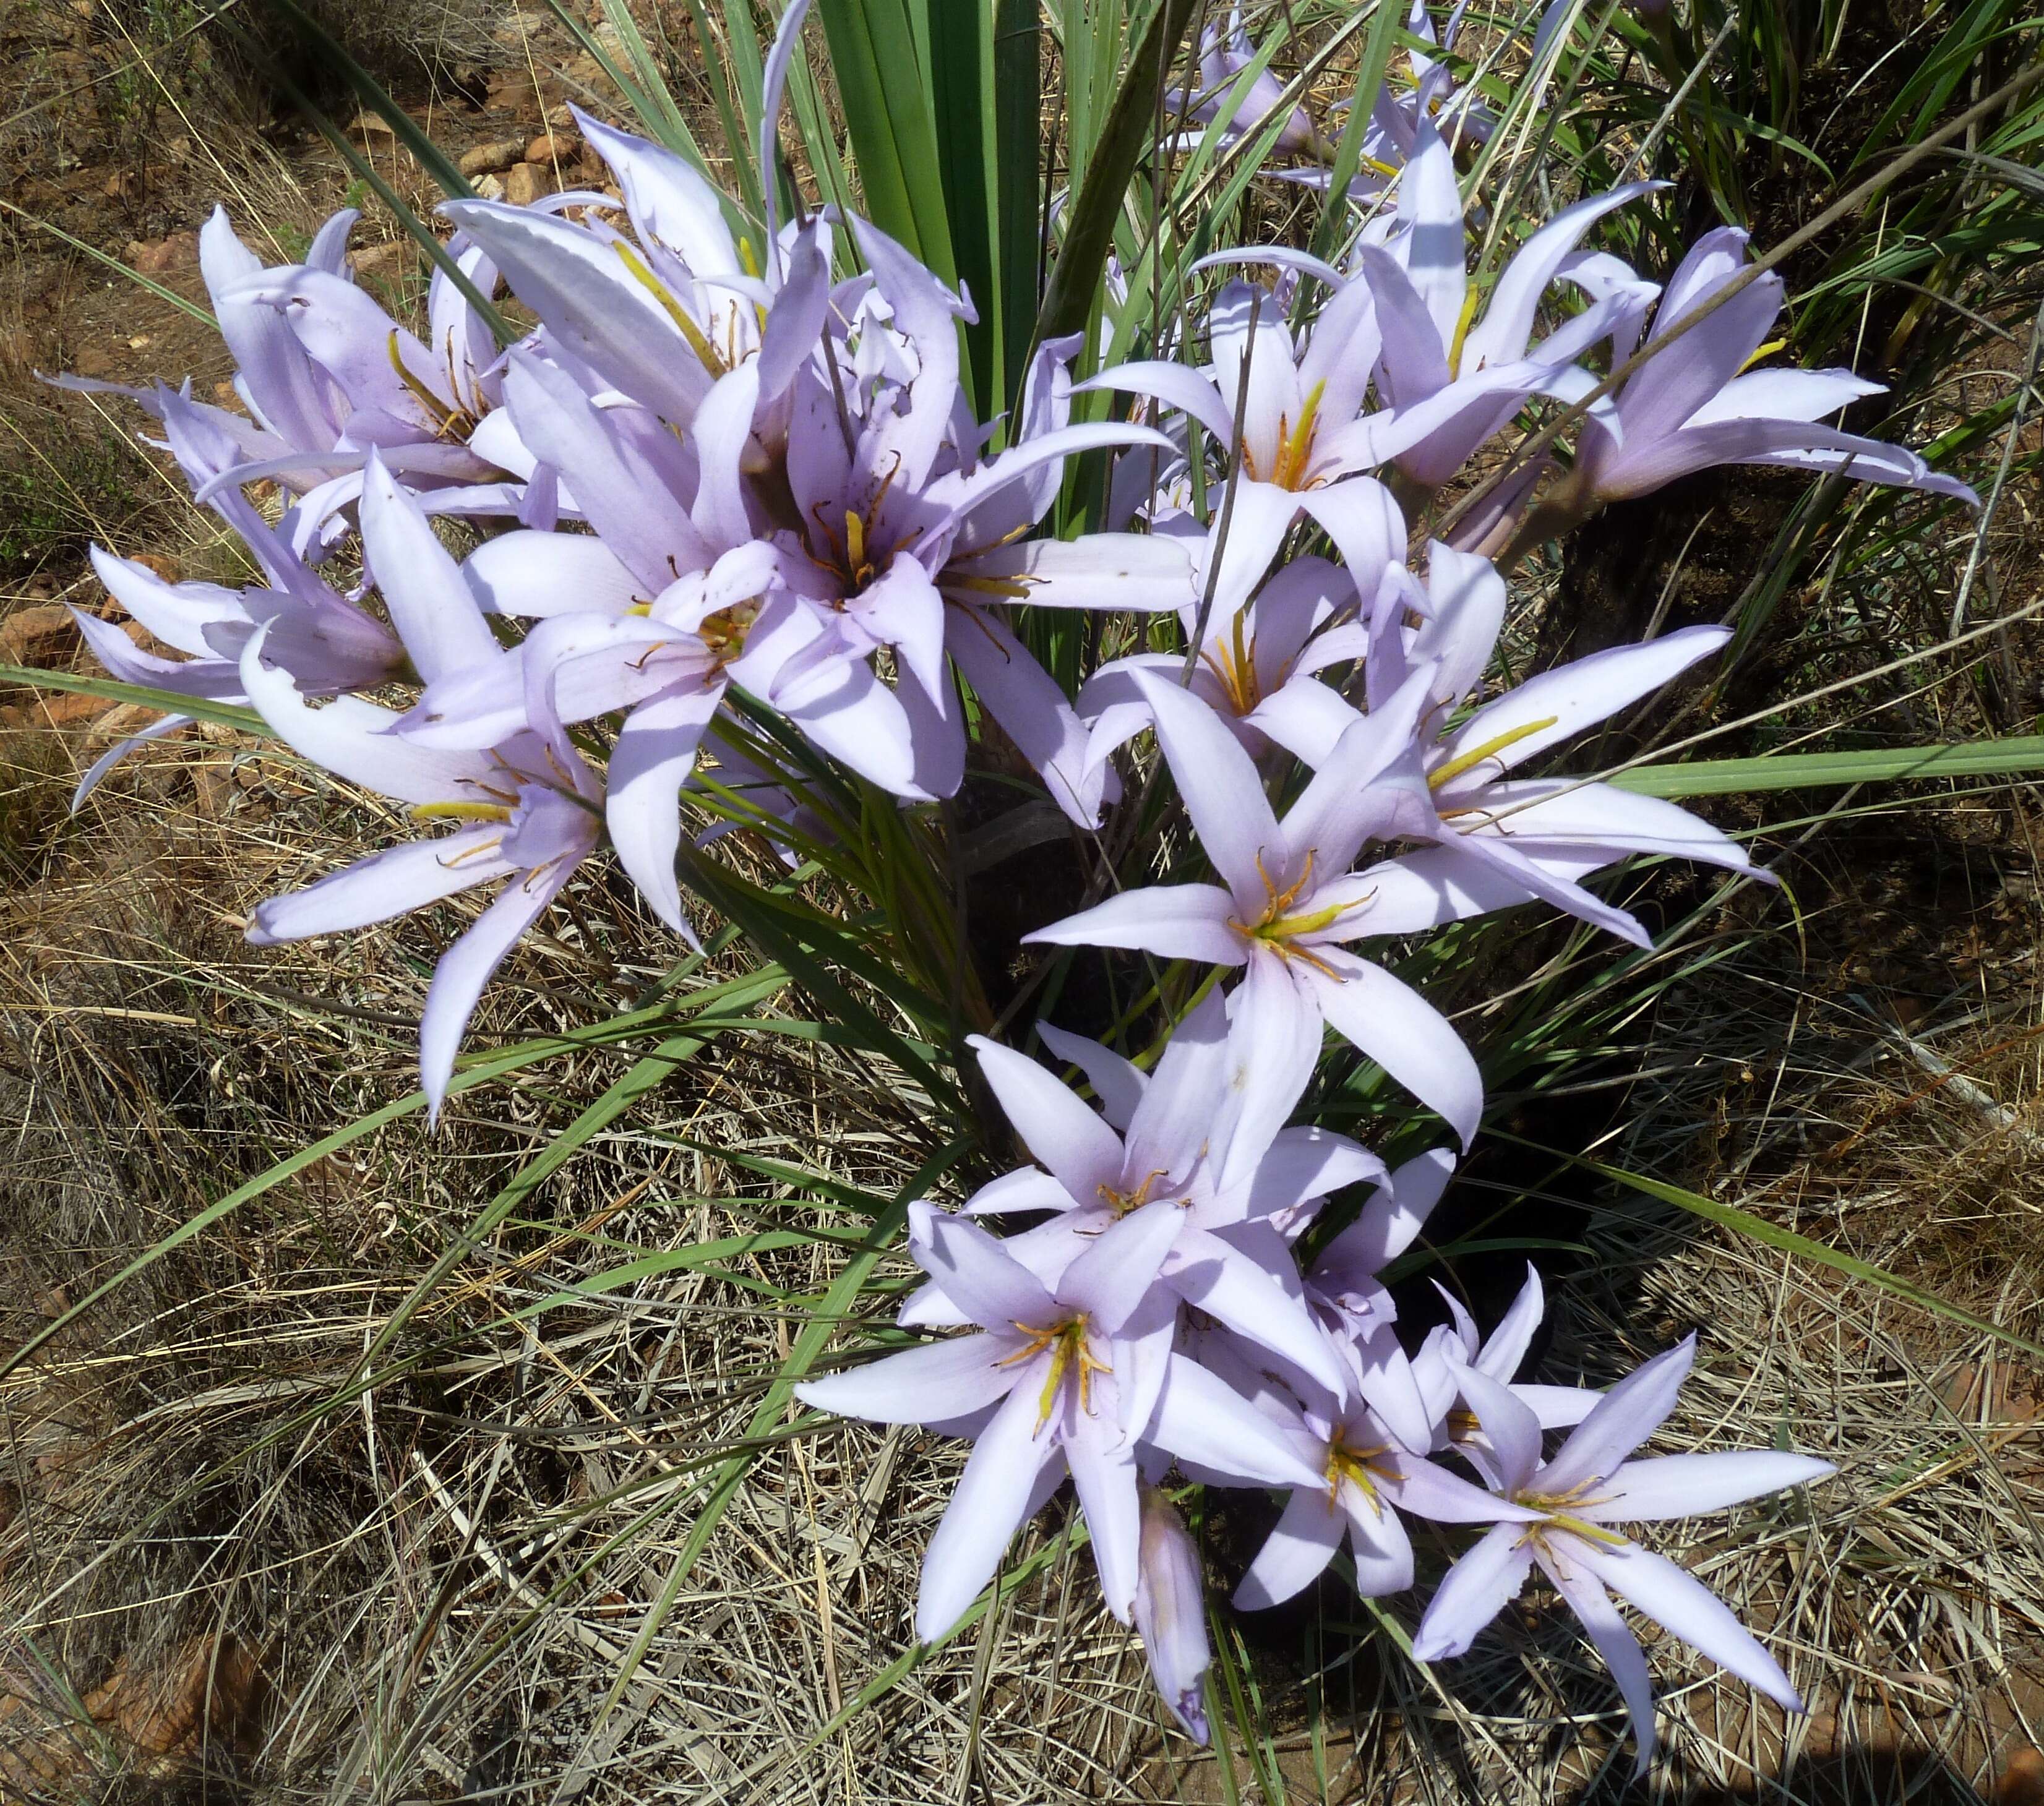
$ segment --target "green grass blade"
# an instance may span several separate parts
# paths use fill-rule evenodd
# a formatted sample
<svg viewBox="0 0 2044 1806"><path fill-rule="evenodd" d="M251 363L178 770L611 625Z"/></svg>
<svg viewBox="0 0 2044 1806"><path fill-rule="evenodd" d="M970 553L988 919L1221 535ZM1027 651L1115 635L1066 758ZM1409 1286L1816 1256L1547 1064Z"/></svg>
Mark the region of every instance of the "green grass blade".
<svg viewBox="0 0 2044 1806"><path fill-rule="evenodd" d="M133 684L113 679L0 663L0 685L40 688L102 697L118 703L133 704L239 729L257 736L268 737L271 730L254 709L209 699L186 696L179 692Z"/></svg>
<svg viewBox="0 0 2044 1806"><path fill-rule="evenodd" d="M2044 1345L1973 1314L1891 1271L1740 1209L1673 1184L1595 1161L1501 1132L1495 1132L1504 1140L1590 1171L1613 1184L1627 1187L1735 1232L1762 1244L1809 1261L1864 1283L1927 1314L1938 1316L2037 1357L2044 1358Z"/></svg>
<svg viewBox="0 0 2044 1806"><path fill-rule="evenodd" d="M1670 799L1879 782L2010 775L2044 769L2044 736L2012 736L1950 744L1803 754L1785 753L1658 766L1649 765L1620 773L1609 780L1614 787L1644 796Z"/></svg>
<svg viewBox="0 0 2044 1806"><path fill-rule="evenodd" d="M1161 0L1128 60L1118 90L1076 193L1069 223L1032 336L1036 343L1085 330L1093 310L1128 185L1150 146L1158 89L1191 22L1195 0Z"/></svg>
<svg viewBox="0 0 2044 1806"><path fill-rule="evenodd" d="M1017 407L1026 372L1030 328L1039 302L1043 252L1042 0L997 0L993 47L994 125L993 174L997 220L994 237L999 284L993 298L1000 309L1001 374L999 397L1009 409Z"/></svg>
<svg viewBox="0 0 2044 1806"><path fill-rule="evenodd" d="M1004 293L996 277L999 209L996 190L995 98L993 35L994 0L918 0L925 15L938 167L957 277L970 292L980 317L964 329L972 390L983 415L996 411L996 378L1001 367ZM1010 171L1010 179L1034 192L1034 159Z"/></svg>

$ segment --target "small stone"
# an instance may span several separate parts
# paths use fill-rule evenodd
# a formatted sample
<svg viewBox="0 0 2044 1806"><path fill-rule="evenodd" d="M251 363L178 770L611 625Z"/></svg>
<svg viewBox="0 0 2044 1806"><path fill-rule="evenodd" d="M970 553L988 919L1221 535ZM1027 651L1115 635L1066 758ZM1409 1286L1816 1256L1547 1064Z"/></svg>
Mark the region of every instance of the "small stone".
<svg viewBox="0 0 2044 1806"><path fill-rule="evenodd" d="M459 160L459 169L465 177L502 171L521 161L525 152L525 141L521 138L512 138L478 144L463 154Z"/></svg>
<svg viewBox="0 0 2044 1806"><path fill-rule="evenodd" d="M572 132L551 131L533 136L524 148L523 158L525 162L545 166L573 161L582 148L579 136Z"/></svg>
<svg viewBox="0 0 2044 1806"><path fill-rule="evenodd" d="M231 382L220 381L214 383L213 389L217 405L229 411L245 415L247 411L240 395Z"/></svg>
<svg viewBox="0 0 2044 1806"><path fill-rule="evenodd" d="M131 241L126 247L125 259L139 274L155 278L198 266L200 259L198 235L194 232L174 233L156 241Z"/></svg>
<svg viewBox="0 0 2044 1806"><path fill-rule="evenodd" d="M182 580L182 566L177 560L166 554L144 551L131 554L132 562L142 565L166 582L174 584Z"/></svg>
<svg viewBox="0 0 2044 1806"><path fill-rule="evenodd" d="M137 335L129 338L127 343L129 350L139 351L147 348L152 342L148 335Z"/></svg>
<svg viewBox="0 0 2044 1806"><path fill-rule="evenodd" d="M575 121L573 109L567 102L563 102L550 108L544 115L544 124L555 130L574 130Z"/></svg>
<svg viewBox="0 0 2044 1806"><path fill-rule="evenodd" d="M394 136L394 128L390 122L380 114L365 109L359 113L351 128L355 133L364 136Z"/></svg>
<svg viewBox="0 0 2044 1806"><path fill-rule="evenodd" d="M487 201L502 201L505 197L506 190L504 182L495 174L485 174L478 178L474 185L477 197Z"/></svg>
<svg viewBox="0 0 2044 1806"><path fill-rule="evenodd" d="M16 728L73 728L95 719L116 706L110 698L76 693L41 694L31 701L0 708L0 725Z"/></svg>
<svg viewBox="0 0 2044 1806"><path fill-rule="evenodd" d="M512 167L505 174L504 182L505 200L515 205L528 205L555 190L551 171L536 163L521 162Z"/></svg>
<svg viewBox="0 0 2044 1806"><path fill-rule="evenodd" d="M54 654L69 650L76 642L76 627L67 609L60 604L47 604L17 609L0 620L0 654L6 662L21 665L44 663Z"/></svg>
<svg viewBox="0 0 2044 1806"><path fill-rule="evenodd" d="M400 280L414 266L415 259L413 243L409 240L394 240L350 253L349 263L357 278L371 278L389 281Z"/></svg>

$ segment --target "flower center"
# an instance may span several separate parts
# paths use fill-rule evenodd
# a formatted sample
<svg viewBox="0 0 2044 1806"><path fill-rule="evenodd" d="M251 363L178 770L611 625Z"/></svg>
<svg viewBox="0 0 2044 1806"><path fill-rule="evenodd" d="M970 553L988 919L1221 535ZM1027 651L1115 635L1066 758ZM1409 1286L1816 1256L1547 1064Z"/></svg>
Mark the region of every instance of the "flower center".
<svg viewBox="0 0 2044 1806"><path fill-rule="evenodd" d="M1020 1364L1047 1351L1051 1357L1040 1397L1036 1430L1039 1434L1051 1418L1067 1376L1075 1372L1080 1410L1090 1413L1090 1378L1094 1373L1111 1373L1111 1364L1096 1357L1089 1344L1087 1317L1081 1312L1043 1329L1016 1321L1012 1326L1030 1339L1024 1346L1000 1363L1005 1366Z"/></svg>
<svg viewBox="0 0 2044 1806"><path fill-rule="evenodd" d="M1361 904L1336 904L1297 915L1290 913L1292 905L1311 888L1316 854L1309 849L1299 877L1289 887L1281 891L1266 868L1261 852L1257 855L1257 868L1266 892L1266 907L1262 916L1253 923L1231 917L1228 925L1247 941L1263 943L1284 960L1299 959L1331 977L1339 976L1327 962L1308 948L1297 945L1297 938L1327 928L1349 909Z"/></svg>
<svg viewBox="0 0 2044 1806"><path fill-rule="evenodd" d="M1168 1176L1167 1169L1155 1169L1147 1174L1138 1186L1130 1191L1123 1191L1103 1183L1096 1187L1098 1197L1112 1209L1117 1217L1127 1215L1150 1202L1152 1191L1158 1181Z"/></svg>
<svg viewBox="0 0 2044 1806"><path fill-rule="evenodd" d="M1389 1445L1380 1444L1362 1447L1351 1446L1346 1440L1346 1431L1337 1428L1331 1441L1324 1472L1327 1485L1331 1510L1338 1505L1341 1486L1345 1480L1356 1486L1376 1515L1381 1517L1383 1509L1379 1499L1377 1480L1396 1478L1390 1470L1378 1464L1380 1458L1389 1452Z"/></svg>
<svg viewBox="0 0 2044 1806"><path fill-rule="evenodd" d="M753 597L732 604L705 616L695 630L720 666L730 662L743 654L748 635L757 619L762 607L761 598Z"/></svg>

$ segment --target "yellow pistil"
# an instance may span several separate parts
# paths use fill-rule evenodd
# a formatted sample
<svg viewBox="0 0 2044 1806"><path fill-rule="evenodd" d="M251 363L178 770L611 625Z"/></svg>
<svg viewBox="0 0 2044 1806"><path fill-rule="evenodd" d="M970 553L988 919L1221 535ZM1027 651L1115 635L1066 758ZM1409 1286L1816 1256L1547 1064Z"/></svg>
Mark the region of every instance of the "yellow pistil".
<svg viewBox="0 0 2044 1806"><path fill-rule="evenodd" d="M760 265L748 238L740 237L737 241L736 247L743 270L747 276L756 278L761 274Z"/></svg>
<svg viewBox="0 0 2044 1806"><path fill-rule="evenodd" d="M407 366L402 359L398 332L394 328L388 336L387 351L391 365L404 385L428 415L436 420L435 437L465 442L477 423L465 410L458 407L451 411Z"/></svg>
<svg viewBox="0 0 2044 1806"><path fill-rule="evenodd" d="M675 297L631 246L620 240L613 242L613 247L631 274L658 300L705 369L715 378L728 374L729 366Z"/></svg>
<svg viewBox="0 0 2044 1806"><path fill-rule="evenodd" d="M1475 289L1468 291L1448 351L1447 362L1451 376L1459 376L1461 360L1467 336L1474 320L1479 301L1479 294Z"/></svg>
<svg viewBox="0 0 2044 1806"><path fill-rule="evenodd" d="M1311 456L1317 412L1326 386L1324 378L1313 387L1302 408L1300 419L1288 434L1281 434L1281 443L1270 481L1280 488L1293 492L1306 486L1301 480Z"/></svg>
<svg viewBox="0 0 2044 1806"><path fill-rule="evenodd" d="M720 665L728 663L743 653L747 636L760 612L761 600L756 597L738 602L706 616L695 631Z"/></svg>
<svg viewBox="0 0 2044 1806"><path fill-rule="evenodd" d="M1785 338L1769 341L1758 347L1742 363L1739 374L1743 374L1764 359L1784 349L1788 343Z"/></svg>
<svg viewBox="0 0 2044 1806"><path fill-rule="evenodd" d="M1523 723L1450 761L1427 775L1427 783L1430 790L1437 790L1458 776L1513 745L1557 723L1559 717L1551 716Z"/></svg>
<svg viewBox="0 0 2044 1806"><path fill-rule="evenodd" d="M1341 1486L1345 1480L1354 1483L1375 1514L1381 1517L1383 1510L1378 1497L1377 1479L1396 1477L1375 1465L1378 1459L1389 1451L1387 1444L1376 1444L1362 1447L1350 1447L1344 1439L1344 1432L1338 1428L1331 1443L1324 1471L1328 1489L1330 1509L1338 1507Z"/></svg>
<svg viewBox="0 0 2044 1806"><path fill-rule="evenodd" d="M1310 949L1296 945L1296 938L1326 928L1354 904L1338 904L1297 915L1289 913L1292 904L1311 886L1315 853L1309 849L1299 879L1281 892L1264 866L1260 851L1257 858L1258 869L1266 891L1267 902L1264 915L1253 924L1231 917L1228 925L1246 939L1265 943L1283 960L1298 959L1330 977L1338 976L1328 963Z"/></svg>
<svg viewBox="0 0 2044 1806"><path fill-rule="evenodd" d="M409 811L413 819L421 820L448 819L509 822L513 812L510 807L497 803L448 800L413 805Z"/></svg>
<svg viewBox="0 0 2044 1806"><path fill-rule="evenodd" d="M1097 1193L1101 1201L1111 1206L1117 1217L1124 1216L1141 1207L1150 1201L1151 1193L1157 1181L1168 1176L1167 1169L1155 1169L1147 1174L1139 1186L1132 1191L1123 1192L1103 1183L1097 1187Z"/></svg>
<svg viewBox="0 0 2044 1806"><path fill-rule="evenodd" d="M1047 1350L1051 1355L1049 1370L1042 1390L1036 1429L1039 1434L1048 1422L1056 1403L1058 1393L1068 1372L1076 1371L1081 1410L1090 1412L1090 1379L1092 1374L1111 1372L1111 1364L1096 1358L1088 1344L1086 1318L1076 1315L1044 1329L1017 1322L1013 1326L1031 1338L1028 1344L1000 1363L1004 1366L1019 1365Z"/></svg>
<svg viewBox="0 0 2044 1806"><path fill-rule="evenodd" d="M1261 700L1260 688L1254 669L1252 642L1248 650L1238 646L1232 652L1225 643L1216 642L1216 650L1202 650L1200 657L1220 684L1231 710L1239 718L1251 712Z"/></svg>
<svg viewBox="0 0 2044 1806"><path fill-rule="evenodd" d="M1454 1409L1447 1415L1446 1425L1450 1438L1455 1440L1466 1440L1480 1428L1479 1419L1474 1412L1466 1409Z"/></svg>

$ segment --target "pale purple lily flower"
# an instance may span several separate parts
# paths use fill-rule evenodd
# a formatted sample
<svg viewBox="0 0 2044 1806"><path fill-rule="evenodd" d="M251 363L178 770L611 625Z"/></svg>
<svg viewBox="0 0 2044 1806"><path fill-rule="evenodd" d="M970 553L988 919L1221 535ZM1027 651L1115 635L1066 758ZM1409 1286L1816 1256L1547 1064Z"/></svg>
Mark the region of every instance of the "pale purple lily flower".
<svg viewBox="0 0 2044 1806"><path fill-rule="evenodd" d="M1765 343L1785 302L1782 278L1768 270L1648 361L1585 416L1573 468L1554 506L1579 519L1608 501L1644 495L1699 469L1727 464L1767 464L1923 490L1979 505L1974 491L1957 479L1934 472L1913 451L1817 423L1855 401L1884 390L1846 370L1749 366L1775 347ZM1700 238L1666 286L1642 349L1650 350L1677 323L1706 305L1740 276L1746 263L1747 234L1726 226ZM1593 389L1596 380L1577 370L1554 393L1573 402Z"/></svg>
<svg viewBox="0 0 2044 1806"><path fill-rule="evenodd" d="M1290 748L1303 743L1327 750L1358 718L1356 711L1314 675L1332 665L1359 661L1368 650L1368 627L1358 619L1361 604L1347 572L1324 559L1308 555L1291 560L1275 572L1246 608L1231 616L1212 618L1186 687L1227 723L1253 758L1262 757L1274 741ZM1098 765L1153 721L1135 673L1146 670L1167 681L1181 682L1185 661L1181 654L1139 653L1101 665L1082 688L1074 705L1080 717L1092 724L1086 758ZM1181 604L1178 613L1188 640L1197 631L1198 605L1195 597ZM1203 577L1196 560L1195 588Z"/></svg>
<svg viewBox="0 0 2044 1806"><path fill-rule="evenodd" d="M1203 1683L1212 1662L1206 1630L1204 1590L1199 1552L1176 1509L1160 1490L1145 1482L1139 1490L1141 1513L1137 1583L1133 1606L1134 1621L1141 1635L1158 1692L1181 1729L1201 1745L1209 1742L1210 1731L1203 1702Z"/></svg>
<svg viewBox="0 0 2044 1806"><path fill-rule="evenodd" d="M126 612L181 658L142 650L115 624L79 610L71 611L87 647L112 677L125 682L229 704L246 702L241 674L242 651L257 631L267 631L268 656L305 695L328 695L376 686L399 673L405 650L389 628L329 587L294 550L283 530L272 528L236 487L215 492L210 504L248 547L266 581L240 590L200 581L169 582L147 566L94 546L90 554L96 575ZM158 385L151 400L179 466L196 489L242 456L244 442L226 424L236 417ZM190 719L172 715L109 749L84 775L72 799L75 809L126 753Z"/></svg>
<svg viewBox="0 0 2044 1806"><path fill-rule="evenodd" d="M1512 779L1512 771L1656 690L1727 642L1729 629L1697 626L1631 646L1611 649L1542 673L1454 719L1489 668L1505 617L1506 585L1489 560L1434 542L1424 590L1400 566L1388 573L1373 612L1364 677L1372 711L1385 706L1423 669L1430 673L1419 742L1432 822L1413 832L1436 843L1375 869L1379 907L1420 930L1538 898L1643 947L1650 939L1637 918L1585 889L1583 878L1633 853L1692 859L1765 879L1740 844L1677 805L1604 784L1565 778ZM1300 711L1279 725L1289 750L1316 766L1330 757L1346 700L1324 700L1317 715Z"/></svg>
<svg viewBox="0 0 2044 1806"><path fill-rule="evenodd" d="M482 884L509 880L493 903L440 959L421 1021L421 1082L436 1121L462 1039L484 986L517 940L543 915L601 836L601 785L554 723L485 753L427 751L389 733L394 715L358 698L345 697L317 711L307 706L284 673L265 665L261 632L242 656L244 682L249 700L280 738L327 770L405 803L422 822L444 819L468 824L444 837L411 841L372 855L302 890L259 905L248 935L261 945L348 931L405 914Z"/></svg>
<svg viewBox="0 0 2044 1806"><path fill-rule="evenodd" d="M1299 1210L1343 1186L1381 1175L1381 1162L1349 1139L1314 1129L1264 1130L1258 1140L1238 1135L1235 1113L1251 1049L1230 1030L1222 999L1210 992L1176 1029L1150 1075L1097 1043L1039 1024L1052 1050L1079 1064L1100 1093L1106 1114L1097 1114L1051 1073L1024 1055L981 1037L970 1037L989 1085L1039 1167L1020 1168L981 1189L964 1206L967 1215L1045 1210L1049 1220L1004 1242L1005 1251L1049 1285L1113 1225L1137 1210L1168 1203L1180 1225L1156 1271L1162 1289L1338 1391L1344 1373L1308 1311L1283 1238L1266 1226L1272 1215ZM899 1317L904 1325L957 1322L962 1306L936 1282L911 1298Z"/></svg>
<svg viewBox="0 0 2044 1806"><path fill-rule="evenodd" d="M1070 1471L1089 1531L1106 1605L1124 1624L1131 1620L1141 1566L1139 1440L1206 1455L1224 1445L1263 1481L1299 1483L1312 1477L1261 1417L1203 1371L1171 1352L1176 1302L1155 1283L1158 1269L1179 1229L1178 1210L1166 1202L1139 1207L1105 1231L1048 1287L978 1225L918 1201L910 1206L910 1253L981 1329L798 1386L796 1395L815 1408L878 1422L966 1426L976 1445L925 1558L916 1615L918 1637L932 1641L952 1628L989 1579L1014 1532Z"/></svg>
<svg viewBox="0 0 2044 1806"><path fill-rule="evenodd" d="M1293 1490L1285 1509L1233 1597L1239 1609L1266 1609L1293 1597L1316 1579L1346 1541L1352 1552L1358 1595L1372 1598L1403 1590L1413 1583L1413 1551L1400 1513L1439 1522L1489 1524L1504 1519L1532 1521L1535 1515L1431 1463L1359 1397L1338 1398L1298 1374L1274 1375L1237 1338L1204 1336L1199 1357L1235 1394L1245 1398L1287 1440L1316 1481ZM1256 1478L1197 1460L1188 1470L1210 1484L1251 1486Z"/></svg>
<svg viewBox="0 0 2044 1806"><path fill-rule="evenodd" d="M1431 1332L1411 1363L1437 1428L1434 1448L1457 1450L1493 1486L1500 1483L1496 1451L1475 1409L1467 1401L1461 1382L1463 1372L1472 1369L1504 1388L1532 1410L1543 1430L1573 1428L1603 1396L1596 1390L1515 1381L1544 1312L1543 1291L1538 1271L1529 1261L1526 1283L1487 1339L1481 1337L1466 1307L1445 1287L1435 1283L1451 1318Z"/></svg>
<svg viewBox="0 0 2044 1806"><path fill-rule="evenodd" d="M1024 418L1042 427L991 461L976 461L977 433L964 409L956 323L969 309L891 238L862 222L855 234L893 316L885 336L903 335L915 350L916 371L906 384L878 377L853 384L813 362L797 378L786 470L797 520L775 532L782 583L809 601L824 632L783 667L766 700L797 718L824 748L896 795L920 800L952 795L962 778L966 740L946 658L955 657L1030 757L1041 763L1061 807L1086 824L1098 820L1098 774L1087 795L1083 732L1070 708L985 604L1022 590L1034 605L1174 607L1190 581L1182 551L1114 534L1062 543L1013 544L1055 498L1056 470L1067 454L1095 447L1166 442L1147 428L1123 424L1049 424L1068 408L1062 370L1070 343L1044 347ZM897 681L890 688L870 678L870 661L884 647L894 654Z"/></svg>
<svg viewBox="0 0 2044 1806"><path fill-rule="evenodd" d="M1214 502L1215 572L1206 579L1212 615L1226 621L1248 600L1302 512L1328 534L1362 594L1373 594L1381 573L1404 546L1405 523L1387 489L1366 473L1385 461L1381 455L1355 456L1366 422L1358 420L1381 346L1372 294L1366 285L1347 284L1326 304L1303 348L1296 345L1280 305L1244 281L1233 280L1220 290L1208 316L1212 364L1204 373L1175 362L1140 361L1115 366L1078 386L1140 393L1197 421L1224 455L1237 443L1237 398L1241 401L1240 461L1231 477L1225 540L1220 536L1220 501Z"/></svg>
<svg viewBox="0 0 2044 1806"><path fill-rule="evenodd" d="M1473 1367L1463 1371L1462 1386L1490 1440L1501 1498L1538 1514L1537 1522L1500 1522L1454 1566L1430 1603L1413 1639L1414 1656L1431 1662L1463 1655L1484 1627L1517 1594L1536 1563L1576 1615L1618 1679L1639 1750L1635 1773L1644 1773L1654 1747L1651 1688L1644 1653L1611 1601L1611 1591L1791 1711L1803 1704L1781 1667L1712 1593L1676 1564L1613 1530L1612 1524L1696 1517L1831 1474L1832 1464L1799 1454L1757 1451L1628 1459L1667 1417L1694 1359L1694 1336L1642 1367L1604 1395L1550 1461L1541 1460L1541 1427L1535 1411L1502 1385Z"/></svg>
<svg viewBox="0 0 2044 1806"><path fill-rule="evenodd" d="M1635 182L1573 204L1532 235L1501 271L1480 313L1470 287L1462 206L1451 151L1430 121L1420 120L1399 188L1399 228L1385 243L1366 242L1357 249L1357 279L1373 293L1381 349L1375 376L1385 410L1360 422L1347 436L1345 452L1364 468L1393 460L1410 480L1431 489L1451 479L1481 444L1511 420L1530 395L1551 390L1558 373L1607 336L1627 316L1627 297L1611 293L1533 345L1539 306L1550 284L1569 271L1580 240L1598 218L1663 184Z"/></svg>
<svg viewBox="0 0 2044 1806"><path fill-rule="evenodd" d="M1183 803L1221 882L1135 888L1024 938L1031 944L1112 945L1244 970L1230 1007L1248 1052L1244 1134L1282 1121L1316 1062L1327 1022L1454 1126L1466 1145L1481 1114L1481 1083L1473 1056L1448 1022L1412 987L1343 944L1370 934L1404 932L1404 923L1374 909L1377 880L1350 869L1364 844L1403 834L1429 815L1412 741L1425 696L1425 673L1350 730L1281 823L1274 817L1254 764L1221 721L1197 699L1147 673L1138 673Z"/></svg>
<svg viewBox="0 0 2044 1806"><path fill-rule="evenodd" d="M1231 10L1225 30L1210 24L1201 33L1197 84L1166 94L1162 105L1167 119L1181 115L1206 127L1220 119L1237 83L1258 58L1244 28L1239 9ZM1224 144L1254 136L1284 103L1284 85L1266 65L1252 76L1221 132ZM1331 159L1334 150L1302 106L1293 106L1270 148L1273 155ZM1197 135L1174 141L1175 148L1190 149L1197 144Z"/></svg>

